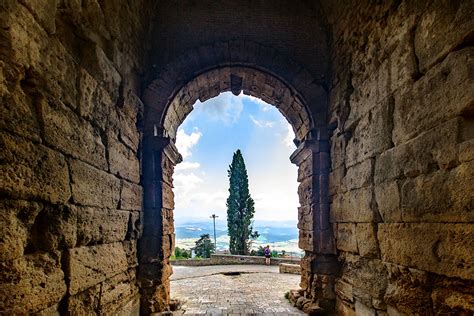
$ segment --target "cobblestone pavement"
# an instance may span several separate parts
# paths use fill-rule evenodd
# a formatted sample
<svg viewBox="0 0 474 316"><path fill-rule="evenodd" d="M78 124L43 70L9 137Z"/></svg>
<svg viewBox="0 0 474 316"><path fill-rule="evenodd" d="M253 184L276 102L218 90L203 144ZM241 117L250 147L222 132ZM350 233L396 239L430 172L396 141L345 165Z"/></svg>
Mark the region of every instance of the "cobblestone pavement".
<svg viewBox="0 0 474 316"><path fill-rule="evenodd" d="M269 315L298 315L305 314L292 306L284 296L290 289L295 289L299 287L300 275L279 274L277 266L238 265L238 266L177 267L173 267L174 275L171 279L171 294L172 298L180 300L183 304L180 311L175 312L175 315ZM241 272L237 275L223 275L230 272Z"/></svg>

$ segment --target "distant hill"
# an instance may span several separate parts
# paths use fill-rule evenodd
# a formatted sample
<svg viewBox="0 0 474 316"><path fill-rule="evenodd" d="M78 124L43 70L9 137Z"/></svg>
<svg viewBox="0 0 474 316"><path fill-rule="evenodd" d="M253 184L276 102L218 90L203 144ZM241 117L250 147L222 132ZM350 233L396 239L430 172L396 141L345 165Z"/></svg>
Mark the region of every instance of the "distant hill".
<svg viewBox="0 0 474 316"><path fill-rule="evenodd" d="M297 246L298 236L297 221L258 221L257 219L254 223L255 229L259 232L260 236L254 243L254 247L269 244L273 248L277 250L283 250L296 252L300 251ZM203 234L209 234L213 239L213 223L211 219L207 220L200 219L192 220L176 221L175 226L177 246L181 247L190 248L194 245L194 241L198 239ZM217 249L228 249L227 224L225 220L216 220Z"/></svg>

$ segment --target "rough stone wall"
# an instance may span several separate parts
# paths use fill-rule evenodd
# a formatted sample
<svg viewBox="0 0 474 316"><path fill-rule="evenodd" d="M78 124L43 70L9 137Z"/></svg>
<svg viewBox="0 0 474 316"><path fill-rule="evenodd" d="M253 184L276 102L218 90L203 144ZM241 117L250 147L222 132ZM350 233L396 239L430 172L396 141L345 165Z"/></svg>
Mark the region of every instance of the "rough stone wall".
<svg viewBox="0 0 474 316"><path fill-rule="evenodd" d="M332 34L332 79L330 87L330 124L332 128L331 149L332 168L330 176L331 216L341 268L340 275L335 285L338 313L347 315L452 314L471 314L474 310L474 258L472 250L474 246L474 110L473 59L474 1L398 1L343 3L339 1L324 2Z"/></svg>
<svg viewBox="0 0 474 316"><path fill-rule="evenodd" d="M136 124L142 109L139 93L141 89L139 82L146 51L143 41L147 33L151 5L143 1L61 1L57 0L23 1L8 0L0 2L0 194L2 198L0 217L0 311L7 314L40 312L51 314L56 312L76 314L111 313L117 310L137 311L138 302L136 242L140 232L142 193L138 155L140 139Z"/></svg>

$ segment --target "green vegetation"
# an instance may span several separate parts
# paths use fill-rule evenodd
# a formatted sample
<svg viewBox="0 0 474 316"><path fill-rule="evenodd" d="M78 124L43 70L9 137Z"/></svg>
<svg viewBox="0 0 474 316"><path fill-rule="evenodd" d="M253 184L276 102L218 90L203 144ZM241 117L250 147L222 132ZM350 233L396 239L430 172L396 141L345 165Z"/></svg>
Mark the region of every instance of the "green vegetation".
<svg viewBox="0 0 474 316"><path fill-rule="evenodd" d="M179 260L191 258L191 250L187 250L183 248L175 247L175 250L172 256L171 255L171 260Z"/></svg>
<svg viewBox="0 0 474 316"><path fill-rule="evenodd" d="M214 244L211 240L209 234L204 234L202 235L201 235L199 240L196 241L194 250L197 257L208 258L210 258L211 253L214 253Z"/></svg>
<svg viewBox="0 0 474 316"><path fill-rule="evenodd" d="M241 255L249 255L252 240L258 238L259 235L257 231L253 231L252 220L255 212L254 205L254 201L250 196L247 172L243 157L239 149L233 155L232 162L228 169L229 185L229 196L227 200L227 212L228 232L230 239L229 249L232 254Z"/></svg>

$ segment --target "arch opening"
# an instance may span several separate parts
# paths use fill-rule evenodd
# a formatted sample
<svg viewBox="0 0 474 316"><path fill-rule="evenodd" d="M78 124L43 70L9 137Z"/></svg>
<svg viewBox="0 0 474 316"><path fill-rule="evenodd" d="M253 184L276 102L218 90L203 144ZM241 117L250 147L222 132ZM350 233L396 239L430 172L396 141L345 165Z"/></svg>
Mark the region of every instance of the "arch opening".
<svg viewBox="0 0 474 316"><path fill-rule="evenodd" d="M328 180L329 164L329 149L326 128L314 120L308 106L308 100L315 102L325 102L325 94L320 85L312 85L317 90L308 97L298 89L281 80L270 72L260 70L254 67L224 66L201 72L187 81L176 79L175 84L180 88L169 88L170 96L166 97L157 95L157 82L165 85L161 79L155 80L147 90L145 109L145 126L158 126L149 133L150 128L145 128L143 162L144 202L145 206L144 233L139 245L139 257L146 263L139 266L140 274L149 286L142 289L142 309L148 313L166 309L170 301L169 280L172 271L169 261L175 242L175 233L173 225L174 196L172 175L174 167L183 160L175 145L177 130L186 117L193 109L193 104L198 100L203 102L224 92L229 91L236 95L241 93L258 98L277 107L292 127L295 134L294 142L298 148L291 156L291 161L298 166L298 193L300 206L298 210L299 247L305 251L305 256L302 261L301 288L313 305L323 305L331 310L334 306L333 282L326 282L324 291L320 293L311 293L311 284L321 271L326 279L334 278L337 265L331 228L329 224ZM150 276L146 269L160 270L154 275ZM152 258L160 263L154 267L149 265ZM318 261L322 262L323 269L314 266ZM156 277L162 282L157 286ZM147 235L155 235L150 240ZM153 250L150 257L149 249ZM157 300L158 295L162 301Z"/></svg>
<svg viewBox="0 0 474 316"><path fill-rule="evenodd" d="M183 309L197 312L218 309L225 311L234 310L253 310L256 314L270 311L254 303L258 300L262 305L273 300L281 300L280 312L299 313L284 298L285 292L298 288L299 276L275 273L279 268L274 265L280 262L292 262L288 255L299 258L297 219L297 168L287 160L295 148L292 142L294 136L287 121L275 107L260 100L242 95L238 96L226 92L203 103L197 101L193 110L178 129L176 144L184 159L174 170L173 181L175 196L175 208L174 212L176 245L180 250L193 248L195 241L206 233L214 243L211 214L216 214L217 255L212 255L210 259L172 261L174 272L171 278L170 296L184 302ZM252 226L253 231L258 231L260 235L253 243L249 254L253 257L229 256L229 242L227 222L226 200L229 196L229 181L227 173L233 153L240 148L247 168L250 194L256 203ZM187 279L188 275L196 276L200 272L206 276L210 268L214 271L253 271L253 278L244 277L236 279L222 278L216 275L195 279ZM265 268L263 258L257 256L258 250L268 244L281 257L272 261L272 266ZM262 266L226 266L189 268L185 266L204 263L211 264L239 263L246 264L258 261ZM198 283L205 284L210 288L205 295L214 297L207 307L192 303L205 296ZM249 304L238 303L226 310L225 298L242 294ZM255 289L255 297L246 295L249 288ZM267 283L255 282L265 276ZM274 288L268 289L266 283L275 284ZM276 134L287 136L286 140Z"/></svg>

